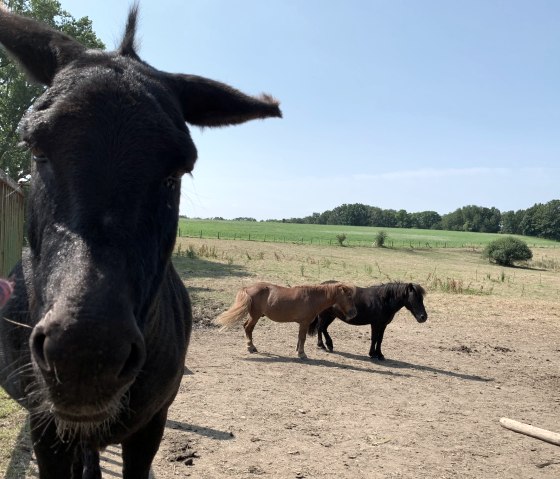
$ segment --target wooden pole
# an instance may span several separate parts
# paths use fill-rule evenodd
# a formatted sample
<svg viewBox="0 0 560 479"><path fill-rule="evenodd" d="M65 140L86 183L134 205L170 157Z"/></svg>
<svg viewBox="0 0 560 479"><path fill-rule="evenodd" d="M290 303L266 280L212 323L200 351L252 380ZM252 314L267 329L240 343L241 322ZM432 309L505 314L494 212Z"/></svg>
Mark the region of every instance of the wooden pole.
<svg viewBox="0 0 560 479"><path fill-rule="evenodd" d="M500 420L500 424L504 427L518 433L524 434L531 437L536 438L554 445L560 446L560 433L558 433L543 429L507 418L503 417Z"/></svg>

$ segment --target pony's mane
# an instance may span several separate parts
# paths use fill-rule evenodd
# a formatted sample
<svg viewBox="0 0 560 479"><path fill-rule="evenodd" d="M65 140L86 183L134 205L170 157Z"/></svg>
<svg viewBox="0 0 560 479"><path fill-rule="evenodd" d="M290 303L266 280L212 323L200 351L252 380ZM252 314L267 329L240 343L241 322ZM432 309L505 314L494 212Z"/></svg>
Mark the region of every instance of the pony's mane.
<svg viewBox="0 0 560 479"><path fill-rule="evenodd" d="M405 294L407 289L409 285L412 285L417 295L421 296L423 298L426 294L425 289L420 285L416 283L396 282L389 283L384 283L380 285L374 285L373 287L377 288L380 292L380 296L384 298L388 298L392 296L399 296Z"/></svg>
<svg viewBox="0 0 560 479"><path fill-rule="evenodd" d="M138 17L138 13L139 7L137 2L130 9L127 21L124 35L118 51L121 55L139 59L136 50L137 50L136 37L136 30Z"/></svg>
<svg viewBox="0 0 560 479"><path fill-rule="evenodd" d="M327 290L332 290L336 289L339 285L343 285L353 290L353 294L355 294L356 289L354 285L346 283L339 281L335 281L333 282L327 282L319 284L307 285L296 285L292 288L310 289Z"/></svg>

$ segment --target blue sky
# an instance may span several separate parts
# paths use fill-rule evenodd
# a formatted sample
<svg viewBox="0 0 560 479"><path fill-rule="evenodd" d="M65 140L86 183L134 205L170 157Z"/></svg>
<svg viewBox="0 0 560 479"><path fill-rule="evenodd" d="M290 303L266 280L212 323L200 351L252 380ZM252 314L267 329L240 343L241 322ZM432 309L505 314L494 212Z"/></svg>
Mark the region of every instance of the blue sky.
<svg viewBox="0 0 560 479"><path fill-rule="evenodd" d="M269 93L280 100L284 118L252 122L240 126L218 129L189 128L200 155L192 177L183 180L181 213L191 217L253 217L257 219L303 217L349 202L413 212L431 210L444 214L470 204L508 210L526 209L534 204L560 198L560 2L553 0L140 0L140 55L145 61L162 70L196 74L223 81L249 94ZM62 7L76 17L88 15L97 34L111 50L119 43L130 2L119 0L61 0Z"/></svg>

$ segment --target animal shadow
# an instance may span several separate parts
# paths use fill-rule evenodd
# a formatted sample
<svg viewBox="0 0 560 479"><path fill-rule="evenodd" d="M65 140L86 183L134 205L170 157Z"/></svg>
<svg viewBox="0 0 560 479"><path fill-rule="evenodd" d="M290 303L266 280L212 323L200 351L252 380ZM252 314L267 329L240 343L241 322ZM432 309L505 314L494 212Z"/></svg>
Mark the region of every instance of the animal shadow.
<svg viewBox="0 0 560 479"><path fill-rule="evenodd" d="M419 372L424 371L448 376L466 380L484 382L491 382L495 379L474 375L466 374L418 364L411 363L399 360L391 359L386 359L382 361L377 360L373 360L367 356L353 354L353 353L336 351L332 353L351 359L372 362L381 367L387 368L418 371Z"/></svg>
<svg viewBox="0 0 560 479"><path fill-rule="evenodd" d="M234 438L233 433L227 431L223 431L203 426L187 423L177 421L168 419L166 423L166 427L176 430L193 432L194 433L203 436L218 440L230 440Z"/></svg>
<svg viewBox="0 0 560 479"><path fill-rule="evenodd" d="M360 367L352 365L338 363L327 359L311 358L304 360L294 357L287 357L264 353L258 353L242 359L246 361L261 363L290 363L295 365L299 365L307 367L323 367L348 370L390 376L410 377L413 375L406 373L402 373L391 371L386 371Z"/></svg>

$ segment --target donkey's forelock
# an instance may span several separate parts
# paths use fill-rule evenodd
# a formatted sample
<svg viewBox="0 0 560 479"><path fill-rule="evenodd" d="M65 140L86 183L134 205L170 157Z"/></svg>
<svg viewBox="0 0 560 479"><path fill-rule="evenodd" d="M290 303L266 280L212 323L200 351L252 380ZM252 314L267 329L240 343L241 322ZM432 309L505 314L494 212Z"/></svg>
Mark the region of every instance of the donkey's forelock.
<svg viewBox="0 0 560 479"><path fill-rule="evenodd" d="M136 31L138 16L138 4L136 3L130 9L126 26L124 36L118 51L121 55L139 59L137 54Z"/></svg>

